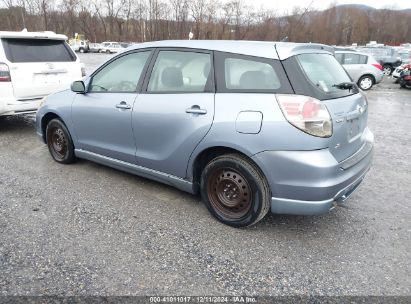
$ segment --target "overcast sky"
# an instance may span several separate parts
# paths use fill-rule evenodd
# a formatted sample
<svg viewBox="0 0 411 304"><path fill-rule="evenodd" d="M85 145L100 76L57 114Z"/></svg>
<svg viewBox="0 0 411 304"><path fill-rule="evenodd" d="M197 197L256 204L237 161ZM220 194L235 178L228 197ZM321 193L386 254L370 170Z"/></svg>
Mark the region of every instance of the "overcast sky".
<svg viewBox="0 0 411 304"><path fill-rule="evenodd" d="M276 9L280 13L291 11L295 6L304 7L308 7L312 3L312 8L317 9L325 9L329 7L332 3L343 4L362 4L377 8L389 7L393 7L397 9L402 9L411 8L411 0L350 0L339 0L335 1L331 0L243 0L246 4L255 6L256 8L260 8L261 6L265 8Z"/></svg>

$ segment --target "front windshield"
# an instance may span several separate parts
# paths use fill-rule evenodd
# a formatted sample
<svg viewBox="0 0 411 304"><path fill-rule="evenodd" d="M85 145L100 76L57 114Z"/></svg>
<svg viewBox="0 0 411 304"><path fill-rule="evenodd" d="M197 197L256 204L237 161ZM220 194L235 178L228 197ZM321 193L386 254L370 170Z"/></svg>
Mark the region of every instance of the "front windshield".
<svg viewBox="0 0 411 304"><path fill-rule="evenodd" d="M302 54L297 56L300 64L303 70L310 81L320 90L325 93L332 93L337 92L342 90L335 86L345 82L351 82L350 78L344 69L338 61L330 54ZM346 90L348 95L348 90Z"/></svg>

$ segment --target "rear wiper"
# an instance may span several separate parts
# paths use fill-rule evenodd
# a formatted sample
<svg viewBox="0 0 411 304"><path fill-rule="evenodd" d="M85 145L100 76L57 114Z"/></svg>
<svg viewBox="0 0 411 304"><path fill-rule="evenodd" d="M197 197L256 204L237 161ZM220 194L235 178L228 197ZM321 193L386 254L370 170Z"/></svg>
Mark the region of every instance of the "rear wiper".
<svg viewBox="0 0 411 304"><path fill-rule="evenodd" d="M355 84L354 82L342 82L342 83L331 85L334 87L339 88L337 89L348 90L352 90Z"/></svg>

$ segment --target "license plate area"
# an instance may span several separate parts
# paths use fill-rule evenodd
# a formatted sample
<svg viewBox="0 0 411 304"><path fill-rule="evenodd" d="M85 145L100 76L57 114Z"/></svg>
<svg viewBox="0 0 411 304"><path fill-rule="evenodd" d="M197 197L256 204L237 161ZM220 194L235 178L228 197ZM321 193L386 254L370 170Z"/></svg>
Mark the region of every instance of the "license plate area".
<svg viewBox="0 0 411 304"><path fill-rule="evenodd" d="M357 139L361 134L361 125L359 117L348 121L347 122L347 134L348 142L351 142Z"/></svg>

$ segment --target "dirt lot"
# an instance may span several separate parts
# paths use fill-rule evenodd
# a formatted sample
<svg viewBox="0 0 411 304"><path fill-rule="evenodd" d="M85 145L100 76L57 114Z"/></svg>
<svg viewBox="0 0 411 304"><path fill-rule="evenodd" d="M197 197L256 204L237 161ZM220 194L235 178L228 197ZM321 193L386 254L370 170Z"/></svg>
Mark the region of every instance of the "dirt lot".
<svg viewBox="0 0 411 304"><path fill-rule="evenodd" d="M86 161L78 161L75 165L63 166L52 161L45 146L35 136L33 117L0 118L0 295L240 295L411 295L411 131L411 90L400 89L387 79L369 92L369 124L376 137L374 164L363 184L344 206L322 216L309 217L269 215L259 225L246 229L234 229L223 225L212 218L198 198L161 184L127 174ZM83 56L89 70L106 56L97 54Z"/></svg>

